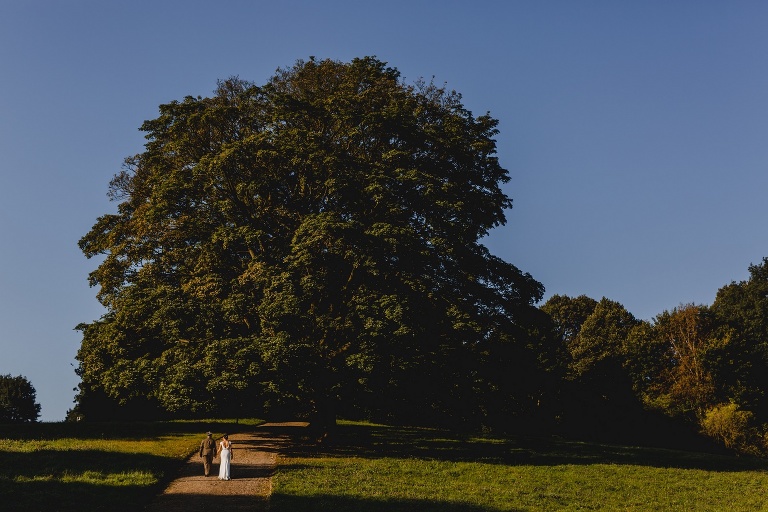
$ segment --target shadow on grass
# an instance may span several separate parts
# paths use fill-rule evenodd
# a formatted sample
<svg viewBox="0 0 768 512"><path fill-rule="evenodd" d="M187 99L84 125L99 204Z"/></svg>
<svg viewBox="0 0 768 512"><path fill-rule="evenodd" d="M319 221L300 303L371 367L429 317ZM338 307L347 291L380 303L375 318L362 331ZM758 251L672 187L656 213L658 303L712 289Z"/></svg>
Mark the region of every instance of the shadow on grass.
<svg viewBox="0 0 768 512"><path fill-rule="evenodd" d="M166 422L84 422L80 423L74 422L20 424L0 424L0 438L23 440L52 440L64 438L87 439L146 439L157 438L168 435L197 433L204 439L206 431L234 433L253 430L255 425L242 423L207 421L170 421Z"/></svg>
<svg viewBox="0 0 768 512"><path fill-rule="evenodd" d="M39 479L49 477L57 478L81 475L87 472L104 475L113 475L137 472L144 472L159 476L164 469L179 467L180 461L171 458L139 453L129 453L92 450L63 451L57 450L38 450L30 453L16 452L7 452L2 455L3 463L0 472L0 478L17 479L21 481L29 479Z"/></svg>
<svg viewBox="0 0 768 512"><path fill-rule="evenodd" d="M84 510L135 511L148 502L164 486L179 464L177 460L146 454L132 454L86 450L74 451L41 450L29 453L12 452L3 454L3 464L0 470L0 496L4 497L0 509L18 511L80 511ZM77 480L68 482L67 478Z"/></svg>
<svg viewBox="0 0 768 512"><path fill-rule="evenodd" d="M54 442L63 438L82 440L83 449L38 449L30 452L4 451L0 471L0 511L41 511L112 511L116 512L141 510L159 494L185 465L185 459L144 453L132 453L88 449L89 441L101 439L126 441L157 440L167 436L195 433L203 439L205 430L235 432L254 429L254 425L219 422L171 422L95 423L45 423L21 425L0 425L0 438L23 442L43 440Z"/></svg>
<svg viewBox="0 0 768 512"><path fill-rule="evenodd" d="M339 512L391 512L395 511L400 512L494 512L498 509L490 509L470 504L442 502L428 500L410 499L392 499L386 500L360 499L330 495L315 495L310 498L284 495L277 493L272 496L270 503L270 510L274 512L322 512L326 511ZM519 509L504 509L510 512L515 512Z"/></svg>
<svg viewBox="0 0 768 512"><path fill-rule="evenodd" d="M276 493L271 496L269 501L250 496L243 496L188 494L181 497L175 496L161 496L157 504L168 512L182 511L186 512L221 511L235 512L240 511L269 510L273 512L420 512L496 512L496 510L463 503L452 503L414 499L398 499L382 500L355 498L321 494L310 497L300 497ZM516 509L507 509L512 512Z"/></svg>
<svg viewBox="0 0 768 512"><path fill-rule="evenodd" d="M515 436L507 438L478 437L459 434L447 430L367 425L340 424L330 439L318 445L306 437L286 453L291 456L302 457L317 457L412 458L458 462L477 462L497 464L550 466L568 464L622 464L685 469L698 469L712 471L745 471L768 468L768 461L757 458L652 448L636 447L586 442L570 441L554 437Z"/></svg>

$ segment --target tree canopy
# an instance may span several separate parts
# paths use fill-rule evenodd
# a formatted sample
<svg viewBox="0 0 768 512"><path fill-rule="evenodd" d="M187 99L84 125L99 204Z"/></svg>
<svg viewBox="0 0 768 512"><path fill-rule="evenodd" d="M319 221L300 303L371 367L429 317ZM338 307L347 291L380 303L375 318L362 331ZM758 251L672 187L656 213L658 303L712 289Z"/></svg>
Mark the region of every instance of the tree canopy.
<svg viewBox="0 0 768 512"><path fill-rule="evenodd" d="M642 423L652 424L661 416L663 429L658 438L679 439L672 432L689 432L683 436L690 440L695 432L701 432L730 448L750 454L768 455L768 402L765 391L768 382L768 257L759 264L749 266L749 280L729 284L721 288L711 306L684 304L656 316L652 322L637 320L618 303L603 298L599 302L584 296L575 298L554 295L541 308L549 317L554 335L568 355L562 364L565 377L561 384L559 416L572 424L570 428L592 428L603 435L616 428L603 419L614 420L623 416L630 421L621 428L628 430L644 415ZM643 426L643 436L653 430Z"/></svg>
<svg viewBox="0 0 768 512"><path fill-rule="evenodd" d="M371 56L346 62L311 59L277 71L263 86L235 77L220 81L212 97L188 97L159 106L159 116L141 125L147 140L143 152L127 159L108 187L116 211L101 216L79 243L85 255L101 261L89 277L106 312L100 319L78 326L83 335L77 372L81 380L75 415L88 419L166 415L257 415L284 410L312 415L328 424L338 414L385 420L474 422L498 428L524 412L548 418L549 426L609 432L627 428L646 436L648 415L684 421L735 449L768 453L768 321L768 259L750 267L750 280L722 287L712 307L687 304L642 322L614 300L554 295L539 309L544 287L527 273L491 254L481 241L494 228L503 224L512 201L502 188L510 179L496 156L497 121L488 114L473 116L456 92L423 80L406 85L397 70ZM31 422L37 417L32 390Z"/></svg>
<svg viewBox="0 0 768 512"><path fill-rule="evenodd" d="M104 257L89 278L107 312L101 319L79 326L84 336L79 352L80 406L92 400L147 401L166 411L208 413L297 404L315 412L340 408L385 415L413 411L470 416L480 410L479 398L488 390L507 389L512 378L517 383L508 399L519 407L532 396L539 351L530 331L544 287L525 272L491 254L480 240L501 223L512 203L501 187L510 177L496 157L497 121L487 114L476 117L463 107L460 94L426 81L405 84L397 70L370 56L345 62L311 59L280 70L263 86L235 78L220 81L213 97L190 97L160 106L160 116L141 125L147 139L144 152L128 159L110 184L109 195L117 204L117 212L103 215L79 242L86 257Z"/></svg>
<svg viewBox="0 0 768 512"><path fill-rule="evenodd" d="M749 278L745 281L730 283L719 290L711 309L715 327L713 331L717 339L708 361L715 380L721 384L718 393L721 402L735 401L755 413L760 421L768 424L768 258L764 258L760 263L748 266Z"/></svg>
<svg viewBox="0 0 768 512"><path fill-rule="evenodd" d="M36 422L40 414L41 407L36 401L36 391L28 379L20 375L14 377L9 374L0 376L0 423L19 423Z"/></svg>

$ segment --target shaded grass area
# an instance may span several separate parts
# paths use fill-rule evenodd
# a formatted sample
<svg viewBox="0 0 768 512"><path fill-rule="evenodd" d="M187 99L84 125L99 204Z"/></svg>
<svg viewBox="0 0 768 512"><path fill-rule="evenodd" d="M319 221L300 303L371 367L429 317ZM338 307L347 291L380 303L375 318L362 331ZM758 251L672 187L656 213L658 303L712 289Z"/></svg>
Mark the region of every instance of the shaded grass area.
<svg viewBox="0 0 768 512"><path fill-rule="evenodd" d="M319 446L305 443L282 458L276 476L271 510L276 511L447 511L542 511L563 510L642 511L735 511L768 510L768 500L764 491L768 486L768 460L723 455L568 441L563 439L526 437L498 438L464 436L445 431L346 423L340 425L332 442Z"/></svg>
<svg viewBox="0 0 768 512"><path fill-rule="evenodd" d="M234 422L222 421L127 423L57 423L22 425L0 425L0 443L3 447L3 463L0 467L0 508L4 511L139 511L154 498L176 474L185 461L198 447L207 430L232 433L253 428L260 420Z"/></svg>

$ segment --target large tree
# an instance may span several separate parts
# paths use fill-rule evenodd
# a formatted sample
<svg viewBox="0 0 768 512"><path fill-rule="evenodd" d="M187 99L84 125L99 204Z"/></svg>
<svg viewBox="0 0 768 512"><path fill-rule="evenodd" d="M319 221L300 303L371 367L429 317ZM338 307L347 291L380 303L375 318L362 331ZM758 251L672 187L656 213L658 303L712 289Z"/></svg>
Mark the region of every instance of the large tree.
<svg viewBox="0 0 768 512"><path fill-rule="evenodd" d="M19 423L36 422L40 414L41 407L36 400L36 391L28 379L22 376L13 376L9 375L0 375L0 423Z"/></svg>
<svg viewBox="0 0 768 512"><path fill-rule="evenodd" d="M148 141L144 152L129 159L109 187L118 212L101 216L79 245L88 257L103 255L103 261L89 277L108 313L97 321L80 326L84 338L78 355L82 402L88 394L129 402L143 399L168 411L230 412L235 408L298 402L316 411L332 411L337 407L375 412L416 411L420 414L476 414L479 396L490 389L507 389L511 379L520 384L508 400L522 402L532 397L537 353L528 328L544 289L529 275L493 255L479 241L503 222L512 202L500 187L510 179L496 158L497 121L488 114L476 117L463 107L459 93L422 81L405 85L397 70L372 57L345 62L312 59L278 71L263 87L235 78L220 82L213 98L189 97L160 106L160 116L142 125Z"/></svg>

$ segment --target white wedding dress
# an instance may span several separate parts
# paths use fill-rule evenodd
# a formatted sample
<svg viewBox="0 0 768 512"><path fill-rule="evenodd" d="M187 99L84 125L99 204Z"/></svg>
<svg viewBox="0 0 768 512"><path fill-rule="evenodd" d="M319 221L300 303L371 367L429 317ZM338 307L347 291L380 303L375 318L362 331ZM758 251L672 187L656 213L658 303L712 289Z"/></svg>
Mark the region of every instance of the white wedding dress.
<svg viewBox="0 0 768 512"><path fill-rule="evenodd" d="M220 461L219 480L230 480L231 445L230 441L222 441L221 445L220 456Z"/></svg>

